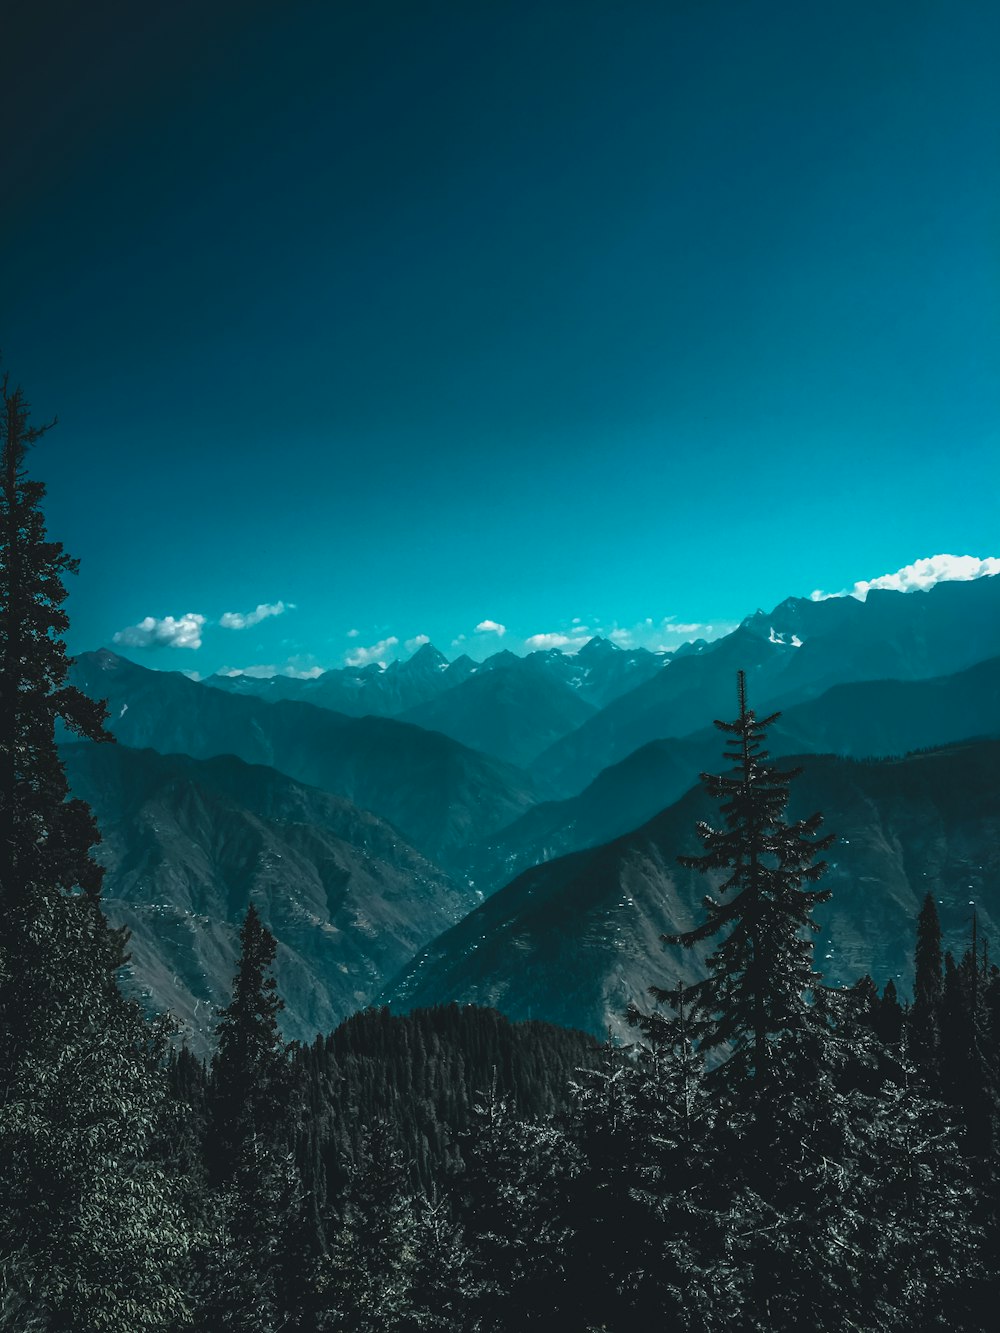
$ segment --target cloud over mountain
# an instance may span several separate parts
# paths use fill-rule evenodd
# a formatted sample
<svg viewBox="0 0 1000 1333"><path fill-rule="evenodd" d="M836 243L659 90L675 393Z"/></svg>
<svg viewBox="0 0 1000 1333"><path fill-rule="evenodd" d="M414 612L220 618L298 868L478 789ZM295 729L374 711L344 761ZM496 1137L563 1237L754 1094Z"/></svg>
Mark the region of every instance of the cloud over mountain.
<svg viewBox="0 0 1000 1333"><path fill-rule="evenodd" d="M220 617L219 624L223 629L240 630L251 627L270 617L280 616L288 610L293 609L292 604L287 604L280 600L272 604L258 604L254 610L248 613L226 612Z"/></svg>
<svg viewBox="0 0 1000 1333"><path fill-rule="evenodd" d="M968 555L939 554L919 559L893 573L884 574L871 580L860 580L849 589L832 594L817 590L811 594L812 600L817 601L833 596L851 595L863 601L871 589L886 589L905 592L928 589L943 581L968 581L1000 573L1000 557L981 558Z"/></svg>
<svg viewBox="0 0 1000 1333"><path fill-rule="evenodd" d="M205 615L188 612L179 617L168 616L160 619L148 615L136 624L116 632L112 638L115 643L125 647L146 649L164 647L198 649L202 646L201 634L206 621Z"/></svg>
<svg viewBox="0 0 1000 1333"><path fill-rule="evenodd" d="M368 647L360 647L348 653L345 658L346 665L350 667L361 667L384 660L388 652L398 646L399 641L397 636L389 636Z"/></svg>

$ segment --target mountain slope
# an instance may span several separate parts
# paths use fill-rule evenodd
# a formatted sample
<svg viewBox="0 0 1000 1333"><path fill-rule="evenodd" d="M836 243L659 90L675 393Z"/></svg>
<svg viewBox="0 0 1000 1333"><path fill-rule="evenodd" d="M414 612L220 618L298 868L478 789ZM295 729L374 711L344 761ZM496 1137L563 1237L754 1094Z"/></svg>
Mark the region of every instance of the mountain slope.
<svg viewBox="0 0 1000 1333"><path fill-rule="evenodd" d="M476 902L470 890L455 883L406 844L391 826L340 798L294 782L273 770L227 756L205 761L112 745L75 744L61 748L73 792L91 804L104 837L97 854L107 870L103 901L111 921L131 928L132 982L158 1011L168 1009L185 1024L189 1042L203 1051L210 1043L215 1008L227 1002L239 946L237 932L251 898L280 943L276 971L286 1008L281 1020L285 1037L308 1040L371 1001L383 984L423 943L458 920Z"/></svg>
<svg viewBox="0 0 1000 1333"><path fill-rule="evenodd" d="M676 865L676 855L700 850L694 831L697 819L718 819L717 809L698 788L634 832L596 849L576 853L525 872L421 953L387 989L384 997L400 1008L455 1000L493 1005L514 1018L529 1016L601 1033L609 1022L621 1030L623 1010L630 1001L642 1001L647 987L698 975L700 955L660 944L660 934L687 929L701 919L701 900L711 884L705 877ZM882 984L891 974L905 991L910 985L914 919L927 890L939 898L947 945L959 951L967 935L970 898L977 902L981 929L994 938L1000 914L1000 741L984 741L898 760L862 763L827 756L805 757L803 776L794 785L793 817L822 810L828 829L838 835L824 884L834 890L834 899L816 914L823 927L816 953L828 983L849 984L868 971Z"/></svg>
<svg viewBox="0 0 1000 1333"><path fill-rule="evenodd" d="M149 671L106 651L79 656L72 672L73 682L94 698L109 700L111 731L126 745L206 759L223 753L272 767L298 781L338 794L392 822L413 846L440 864L454 862L461 845L511 822L534 802L530 781L518 770L462 746L442 735L385 718L352 718L296 701L265 702L205 688L176 673Z"/></svg>
<svg viewBox="0 0 1000 1333"><path fill-rule="evenodd" d="M737 630L695 654L676 654L652 679L618 699L537 758L531 770L543 787L567 796L577 793L603 770L652 740L686 736L731 711L731 683L736 669L746 670L752 699L758 712L806 701L839 683L872 680L919 680L952 673L1000 655L1000 575L967 582L943 582L924 592L871 591L864 603L848 596L816 602L790 598L769 613L760 611L747 618Z"/></svg>
<svg viewBox="0 0 1000 1333"><path fill-rule="evenodd" d="M770 731L770 747L773 754L832 753L852 758L896 756L965 739L1000 736L1000 657L955 674L926 681L878 681L836 685L817 699L785 709ZM718 753L718 731L710 726L688 737L651 742L605 770L577 797L539 804L469 853L469 868L479 886L488 893L524 869L561 854L606 842L643 823L683 794L698 773L712 767Z"/></svg>
<svg viewBox="0 0 1000 1333"><path fill-rule="evenodd" d="M508 653L515 663L477 672L455 688L401 715L401 720L442 733L474 749L519 766L526 765L557 739L578 727L597 711L568 685L543 672L524 667L523 661Z"/></svg>

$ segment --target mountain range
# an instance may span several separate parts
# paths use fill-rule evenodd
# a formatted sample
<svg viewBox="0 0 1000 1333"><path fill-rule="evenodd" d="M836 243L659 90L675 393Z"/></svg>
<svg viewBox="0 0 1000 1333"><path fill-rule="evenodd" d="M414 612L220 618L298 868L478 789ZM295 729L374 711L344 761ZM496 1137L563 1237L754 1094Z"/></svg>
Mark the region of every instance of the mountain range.
<svg viewBox="0 0 1000 1333"><path fill-rule="evenodd" d="M88 695L109 701L109 730L125 745L205 758L231 753L249 763L265 764L296 780L344 797L390 821L413 846L445 867L454 864L461 848L512 821L536 800L531 781L523 772L439 734L382 716L355 718L299 701L281 700L272 703L210 689L179 674L148 670L104 650L79 656L70 677Z"/></svg>
<svg viewBox="0 0 1000 1333"><path fill-rule="evenodd" d="M977 737L1000 737L1000 658L994 658L949 676L926 680L868 681L836 685L818 697L783 710L768 736L772 754L827 753L859 758L888 757ZM564 853L607 841L643 823L678 798L692 785L693 776L718 764L719 732L710 725L686 737L652 741L600 773L578 796L539 804L470 852L468 866L480 887L489 892L527 867Z"/></svg>
<svg viewBox="0 0 1000 1333"><path fill-rule="evenodd" d="M628 1003L643 1001L650 984L663 987L701 975L704 954L662 944L661 934L687 930L699 922L702 899L714 886L711 878L678 866L676 856L700 852L695 823L718 818L718 811L697 788L637 830L611 842L527 870L418 955L381 997L402 1010L451 1000L495 1006L514 1019L538 1017L600 1033L609 1025L621 1033ZM864 763L827 756L800 756L803 772L795 786L791 818L824 811L826 829L838 834L823 883L834 897L815 914L822 927L815 951L827 984L849 985L868 972L882 985L892 976L906 992L915 917L928 890L939 900L946 942L957 953L967 946L973 900L982 930L995 938L1000 908L1000 741L985 741L891 761Z"/></svg>
<svg viewBox="0 0 1000 1333"><path fill-rule="evenodd" d="M406 663L331 671L311 680L225 676L198 683L179 673L150 671L105 650L78 658L72 680L92 696L107 699L116 746L66 746L73 790L92 802L103 830L107 910L133 930L133 984L153 1006L173 1009L198 1049L208 1049L215 1006L225 999L235 957L235 929L252 898L277 936L287 1034L305 1039L381 995L399 1006L466 998L600 1033L650 983L698 971L698 958L664 953L658 936L691 920L706 886L676 869L675 854L692 848L694 822L708 813L696 781L721 763L720 737L711 722L736 713L736 670L744 670L757 715L782 710L768 737L775 755L801 757L800 800L822 810L843 839L829 875L835 898L823 922L824 971L839 985L868 970L907 982L913 917L928 883L944 900L954 947L961 942L961 893L980 893L984 927L997 915L989 877L999 843L994 768L1000 731L1000 577L911 592L870 591L866 599L790 600L748 616L732 634L661 655L593 638L574 654L551 651L450 661L427 643Z"/></svg>
<svg viewBox="0 0 1000 1333"><path fill-rule="evenodd" d="M97 856L106 869L104 904L111 921L131 929L132 976L153 1008L174 1013L190 1046L201 1053L209 1049L218 1007L227 1003L238 951L238 931L250 900L255 902L279 940L276 972L285 1006L282 1021L286 1037L307 1040L373 1000L387 981L424 944L474 907L477 896L407 845L390 825L341 798L292 781L275 770L227 756L205 760L113 744L65 745L61 752L74 793L90 803L104 837Z"/></svg>

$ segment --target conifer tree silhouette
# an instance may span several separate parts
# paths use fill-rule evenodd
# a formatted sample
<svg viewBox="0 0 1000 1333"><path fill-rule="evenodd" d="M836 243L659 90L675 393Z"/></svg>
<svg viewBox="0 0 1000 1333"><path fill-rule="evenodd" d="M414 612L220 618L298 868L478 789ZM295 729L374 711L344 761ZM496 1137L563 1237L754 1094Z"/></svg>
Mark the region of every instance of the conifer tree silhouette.
<svg viewBox="0 0 1000 1333"><path fill-rule="evenodd" d="M687 987L694 1015L705 1023L701 1044L704 1049L728 1047L730 1073L751 1077L759 1088L768 1081L772 1044L782 1033L810 1025L816 1017L807 997L821 979L812 964L812 945L804 933L818 929L812 918L814 907L830 898L830 891L808 887L820 879L827 865L815 857L833 843L833 835L817 836L823 817L818 813L790 824L784 819L791 783L801 770L781 771L770 760L764 745L766 730L780 714L759 719L747 704L745 672L738 672L739 715L734 721L714 723L728 738L725 755L731 766L724 775L701 774L707 792L721 803L722 828L700 823L697 830L705 849L703 855L678 857L681 864L704 873L724 872L717 894L705 897L707 920L695 929L663 938L689 947L720 934L724 937L708 960L708 977ZM653 989L655 997L676 1002L677 991Z"/></svg>

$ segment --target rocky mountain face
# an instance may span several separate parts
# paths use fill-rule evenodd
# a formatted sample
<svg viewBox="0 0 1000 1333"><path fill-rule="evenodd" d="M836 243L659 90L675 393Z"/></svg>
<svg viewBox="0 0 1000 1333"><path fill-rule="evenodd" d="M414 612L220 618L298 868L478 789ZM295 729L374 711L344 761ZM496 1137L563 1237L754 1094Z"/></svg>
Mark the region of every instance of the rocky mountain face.
<svg viewBox="0 0 1000 1333"><path fill-rule="evenodd" d="M131 929L131 982L155 1009L174 1013L189 1044L201 1052L210 1049L216 1009L227 1002L238 953L238 930L251 899L278 939L277 976L286 1007L281 1021L286 1038L308 1040L372 1001L384 984L424 943L459 920L478 901L469 887L452 880L408 845L390 825L342 799L292 781L270 768L247 764L231 756L202 760L111 744L63 746L62 754L74 793L91 804L104 837L97 854L106 869L103 902L110 919Z"/></svg>
<svg viewBox="0 0 1000 1333"><path fill-rule="evenodd" d="M701 919L701 901L714 885L707 877L677 866L676 856L701 851L695 833L696 820L718 818L717 808L696 788L637 830L600 847L566 856L526 871L419 954L383 995L400 1009L452 1000L492 1005L514 1018L538 1017L601 1034L609 1024L623 1032L623 1014L630 1001L641 1000L650 984L664 986L700 975L705 954L661 944L660 935L690 928ZM794 785L793 818L822 810L827 828L838 835L823 884L833 890L832 901L818 911L817 960L828 984L849 985L868 972L882 985L891 976L905 992L911 976L914 924L923 896L930 890L939 901L947 946L959 953L966 945L974 899L981 929L993 937L1000 920L1000 741L984 741L895 760L862 763L826 756L802 757L803 773Z"/></svg>
<svg viewBox="0 0 1000 1333"><path fill-rule="evenodd" d="M147 670L104 650L79 657L72 673L73 682L94 698L109 700L111 730L125 745L204 758L230 753L249 763L265 764L296 780L338 794L390 821L412 845L443 866L455 863L463 846L511 822L535 801L532 785L522 772L463 746L444 736L387 718L352 718L297 701L266 702L207 689L179 674Z"/></svg>

